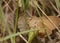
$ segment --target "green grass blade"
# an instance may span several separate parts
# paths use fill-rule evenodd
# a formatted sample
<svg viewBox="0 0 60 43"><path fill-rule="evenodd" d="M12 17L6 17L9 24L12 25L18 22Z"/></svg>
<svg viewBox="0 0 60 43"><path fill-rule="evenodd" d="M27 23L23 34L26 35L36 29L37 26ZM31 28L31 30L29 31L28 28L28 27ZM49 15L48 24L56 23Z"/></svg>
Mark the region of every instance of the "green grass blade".
<svg viewBox="0 0 60 43"><path fill-rule="evenodd" d="M34 38L35 38L38 33L38 31L31 31L33 32L29 32L28 37L28 43L31 43Z"/></svg>
<svg viewBox="0 0 60 43"><path fill-rule="evenodd" d="M13 34L9 34L11 35L4 37L6 38L0 38L0 41L3 41L11 38L17 36L21 34L24 34L30 32L40 30L38 29L30 29L32 30L22 31L24 32L20 32Z"/></svg>
<svg viewBox="0 0 60 43"><path fill-rule="evenodd" d="M58 8L60 8L60 0L55 0L57 7Z"/></svg>

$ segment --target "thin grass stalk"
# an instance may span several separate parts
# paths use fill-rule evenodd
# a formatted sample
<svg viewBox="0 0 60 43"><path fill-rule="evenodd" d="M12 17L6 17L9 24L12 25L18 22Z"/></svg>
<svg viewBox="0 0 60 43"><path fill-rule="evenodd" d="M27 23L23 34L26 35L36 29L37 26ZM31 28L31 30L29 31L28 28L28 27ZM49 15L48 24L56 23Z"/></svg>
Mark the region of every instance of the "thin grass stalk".
<svg viewBox="0 0 60 43"><path fill-rule="evenodd" d="M17 29L18 23L18 2L17 0L16 9L17 7L15 14L15 18L14 29L14 34L15 34ZM14 36L14 43L16 43L15 38Z"/></svg>
<svg viewBox="0 0 60 43"><path fill-rule="evenodd" d="M20 34L19 36L27 43L29 42Z"/></svg>
<svg viewBox="0 0 60 43"><path fill-rule="evenodd" d="M51 1L49 1L52 6L59 15L60 15L60 11L55 7Z"/></svg>

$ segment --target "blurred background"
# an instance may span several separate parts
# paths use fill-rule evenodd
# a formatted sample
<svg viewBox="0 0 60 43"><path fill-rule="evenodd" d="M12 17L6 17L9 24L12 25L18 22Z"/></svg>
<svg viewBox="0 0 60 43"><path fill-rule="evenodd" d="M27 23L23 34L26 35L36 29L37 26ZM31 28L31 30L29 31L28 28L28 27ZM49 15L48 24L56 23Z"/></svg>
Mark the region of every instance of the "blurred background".
<svg viewBox="0 0 60 43"><path fill-rule="evenodd" d="M31 17L35 18L34 17L34 16L39 17L47 17L48 18L50 16L56 16L57 20L53 17L50 18L53 18L57 21L54 23L58 23L58 27L56 28L60 28L59 22L60 24L60 17L59 19L60 15L60 0L0 0L0 41L1 39L0 43L31 43L27 41L29 36L27 35L29 34L26 34L16 35L16 38L14 34L18 34L16 33L29 30L28 27L29 29L29 25L28 25L30 21L32 18ZM57 30L57 29L54 28L54 30L51 28L53 31L53 33L51 30L52 34L51 33L49 37L43 37L44 36L43 32L41 35L42 35L43 38L42 38L38 35L34 38L33 39L31 42L32 43L60 43L60 34ZM11 37L13 36L11 36L13 33L14 37L12 39ZM29 21L27 24L27 18L30 18L28 19ZM34 23L34 19L33 18L32 23ZM38 18L37 22L39 20Z"/></svg>

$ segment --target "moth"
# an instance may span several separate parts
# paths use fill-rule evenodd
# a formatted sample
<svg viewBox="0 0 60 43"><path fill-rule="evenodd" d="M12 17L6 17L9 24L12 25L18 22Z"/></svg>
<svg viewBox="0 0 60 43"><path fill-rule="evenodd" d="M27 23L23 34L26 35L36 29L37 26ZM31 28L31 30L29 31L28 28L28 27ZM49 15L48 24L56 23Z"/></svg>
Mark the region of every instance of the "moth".
<svg viewBox="0 0 60 43"><path fill-rule="evenodd" d="M52 34L52 32L56 27L45 17L44 16L40 18L41 17L31 16L33 17L28 17L27 20L27 22L30 28L36 29L40 29L39 32L39 34L44 34L45 36L47 30L47 34L50 34L48 35ZM58 28L59 24L60 26L60 18L59 18L55 16L48 16ZM25 19L23 16L19 18L18 23L18 28L26 28L25 27L25 23L24 25L25 21L24 19ZM46 28L46 32L45 30ZM26 29L24 29L24 30L25 30Z"/></svg>

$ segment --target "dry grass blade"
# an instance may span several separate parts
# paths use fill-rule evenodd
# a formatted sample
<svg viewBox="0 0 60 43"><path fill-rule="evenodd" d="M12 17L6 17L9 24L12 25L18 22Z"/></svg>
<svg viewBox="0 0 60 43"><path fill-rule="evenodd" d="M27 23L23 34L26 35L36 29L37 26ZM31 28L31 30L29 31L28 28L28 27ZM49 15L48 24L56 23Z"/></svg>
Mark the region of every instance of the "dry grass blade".
<svg viewBox="0 0 60 43"><path fill-rule="evenodd" d="M18 35L27 43L29 42L22 36L22 35Z"/></svg>
<svg viewBox="0 0 60 43"><path fill-rule="evenodd" d="M58 14L58 17L60 15L60 11L55 7L51 1L49 1L50 3Z"/></svg>

